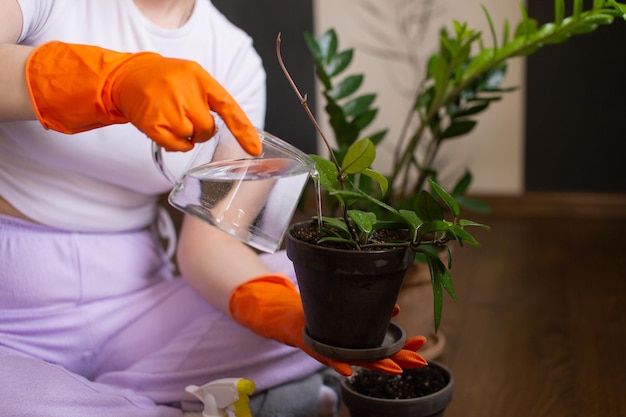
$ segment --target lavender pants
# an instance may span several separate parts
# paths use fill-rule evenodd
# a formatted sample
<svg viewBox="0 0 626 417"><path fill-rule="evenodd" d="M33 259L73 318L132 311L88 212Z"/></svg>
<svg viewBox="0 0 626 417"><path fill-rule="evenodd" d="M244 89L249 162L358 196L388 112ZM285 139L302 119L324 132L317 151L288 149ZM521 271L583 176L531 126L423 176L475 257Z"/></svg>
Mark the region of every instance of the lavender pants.
<svg viewBox="0 0 626 417"><path fill-rule="evenodd" d="M150 230L106 234L65 232L0 215L0 415L7 416L70 417L111 416L181 416L180 404L196 400L183 390L189 384L200 385L219 378L244 377L255 381L258 392L305 378L319 370L321 365L300 351L257 336L213 308L188 287L183 279L173 277L164 261L158 239ZM291 265L283 253L263 258L274 270L292 274Z"/></svg>

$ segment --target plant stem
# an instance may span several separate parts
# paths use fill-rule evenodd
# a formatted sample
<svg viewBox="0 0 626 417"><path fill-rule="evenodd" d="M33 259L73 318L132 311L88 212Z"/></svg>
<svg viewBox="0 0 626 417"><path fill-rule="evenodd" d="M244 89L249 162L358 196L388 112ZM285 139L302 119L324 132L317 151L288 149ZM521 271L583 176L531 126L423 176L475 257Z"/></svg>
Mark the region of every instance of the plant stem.
<svg viewBox="0 0 626 417"><path fill-rule="evenodd" d="M337 168L338 173L341 173L341 168L333 152L329 142L307 104L307 95L303 96L300 92L297 86L290 75L283 61L280 49L281 39L281 34L279 33L276 40L276 48L278 61L281 68L292 88L298 97L308 116L314 125L317 131L320 135L326 147L329 152L333 162ZM338 174L338 178L343 186L344 180L342 176Z"/></svg>
<svg viewBox="0 0 626 417"><path fill-rule="evenodd" d="M343 173L340 165L336 158L329 141L324 134L316 119L308 106L307 97L302 95L297 87L285 65L282 56L280 48L281 42L281 34L279 33L276 40L276 51L279 64L284 74L298 97L308 116L314 125L316 130L320 135L330 155L330 157L337 170L337 178L342 189L345 190L346 185L345 184L346 178ZM358 243L358 233L351 227L347 211L347 207L345 204L341 204L342 212L342 216L357 245L358 249L361 249Z"/></svg>

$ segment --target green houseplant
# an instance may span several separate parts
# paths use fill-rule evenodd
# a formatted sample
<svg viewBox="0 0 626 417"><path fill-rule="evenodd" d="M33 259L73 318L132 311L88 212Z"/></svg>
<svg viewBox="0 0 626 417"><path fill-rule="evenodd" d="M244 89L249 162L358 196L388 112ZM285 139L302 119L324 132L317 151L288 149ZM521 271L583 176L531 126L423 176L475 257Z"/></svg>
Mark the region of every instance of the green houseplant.
<svg viewBox="0 0 626 417"><path fill-rule="evenodd" d="M570 5L563 0L555 0L554 5L554 20L539 26L536 20L529 17L525 8L521 6L521 22L512 30L507 20L502 26L502 36L498 39L495 26L486 8L482 7L490 28L491 47L481 32L471 29L467 24L454 21L451 30L444 27L439 31L439 50L428 59L423 80L414 95L411 110L400 135L395 142L395 158L391 171L384 174L388 180L388 191L383 195L383 190L367 177L361 176L358 181L361 189L398 208L410 208L419 192L430 187L430 179L438 180L435 162L442 146L471 132L477 124L476 117L502 98L503 94L514 89L501 87L505 77L508 60L529 55L547 45L562 43L573 36L592 32L600 26L612 23L615 18L624 14L625 5L614 1L595 1L589 10L584 9L583 0L576 0ZM379 110L374 105L376 97L374 93L358 94L364 78L363 74L345 74L354 56L354 49L339 50L338 36L332 28L316 39L309 33L305 34L305 39L316 64L316 72L325 102L325 112L334 136L335 148L331 151L341 161L348 148L364 135ZM472 211L485 211L489 208L483 203L466 196L472 180L472 173L467 170L450 189L450 194L460 206ZM367 135L375 146L382 142L387 134L386 128ZM380 207L365 200L366 208L381 214ZM571 6L571 15L566 15L566 6ZM418 252L417 260L426 261ZM429 286L423 285L423 291L430 291ZM435 317L439 314L435 305ZM419 271L417 262L414 269Z"/></svg>
<svg viewBox="0 0 626 417"><path fill-rule="evenodd" d="M460 206L476 209L485 208L481 203L468 199L465 195L471 181L471 173L467 172L454 186L450 194L439 185L433 163L442 144L453 138L462 137L476 126L475 116L483 112L509 90L500 87L510 58L528 56L546 45L562 43L573 36L589 33L626 15L626 5L613 1L595 0L590 9L585 9L582 0L574 0L571 5L571 13L567 15L565 0L555 0L554 21L539 26L521 5L522 22L513 30L504 22L502 38L498 39L494 24L485 8L493 45L488 48L481 33L455 21L451 30L441 28L439 51L429 58L424 81L415 95L411 117L417 119L414 130L406 130L400 138L392 171L384 175L369 169L375 157L375 147L386 135L385 129L374 133L367 139L362 139L362 133L376 116L375 93L354 97L363 80L361 75L348 76L335 83L335 79L349 66L353 51L339 51L337 35L331 29L317 40L307 34L307 42L317 64L317 75L323 86L327 113L337 146L335 150L320 131L329 152L328 159L316 157L320 176L319 183L325 190L334 216L326 216L311 224L321 232L314 242L319 245L344 245L358 251L368 247L379 249L387 246L406 247L423 256L429 265L433 285L435 328L440 322L442 297L444 288L454 298L454 289L449 270L451 258L445 264L430 249L447 245L451 242L478 244L465 228L469 226L487 227L476 223L460 219ZM369 238L385 228L399 228L408 232L405 236L396 236L390 241L372 243ZM368 412L379 407L369 404L351 409L352 417L375 415ZM357 384L345 379L342 390L354 390ZM418 145L428 150L424 155L417 156ZM382 385L390 384L385 375L379 375ZM293 85L307 111L306 100ZM444 410L440 409L424 415L441 415ZM404 415L400 410L389 414Z"/></svg>
<svg viewBox="0 0 626 417"><path fill-rule="evenodd" d="M473 226L489 227L460 217L460 208L456 200L431 178L429 183L433 191L422 190L416 195L412 209L397 209L361 189L357 179L365 175L379 185L383 196L387 188L387 178L370 168L376 157L376 147L369 138L360 139L351 144L343 155L338 159L284 65L280 53L280 36L277 43L279 61L300 100L330 151L329 160L313 154L318 174L317 183L337 205L338 217L318 215L317 219L294 224L287 234L287 254L294 264L306 317L305 342L315 351L333 359L365 362L390 356L403 347L405 336L402 329L396 334L391 321L395 304L405 272L414 259L414 253L423 253L430 269L436 295L435 318L439 324L443 288L454 298L454 290L449 272L450 264L446 265L429 249L447 246L449 241L479 245L466 228ZM397 401L373 398L352 388L352 384L372 374L364 368L357 370L351 380L343 379L341 388L343 397L353 416L366 415L434 416L443 411L452 398L453 378L448 369L441 364L431 363L425 368L405 371L412 381L425 381L435 389L420 398ZM373 212L358 207L375 206L386 214L383 219ZM395 378L396 386L408 386L404 379Z"/></svg>
<svg viewBox="0 0 626 417"><path fill-rule="evenodd" d="M314 155L318 175L317 183L335 202L338 209L338 217L319 216L316 221L293 225L287 236L287 253L294 263L302 295L308 330L312 339L338 348L370 348L380 345L384 338L404 274L416 252L424 255L431 271L434 290L437 294L435 301L435 321L439 324L443 288L454 298L454 290L449 272L450 264L446 265L427 248L447 247L449 241L479 245L466 228L472 226L488 227L460 217L460 208L456 200L433 180L429 180L433 193L422 189L415 197L412 208L397 209L364 191L357 180L363 175L373 180L384 195L387 189L387 178L370 168L376 157L376 147L369 138L359 139L350 145L340 160L334 152L316 120L285 67L280 54L280 37L276 43L280 64L304 107L323 139L329 151L330 159ZM350 280L342 301L327 303L321 310L346 319L350 308L345 308L348 298L362 306L363 293L354 294L357 289L369 289L383 280L377 276L366 286L353 281L362 281L376 265L384 265L384 273L392 276L384 281L392 283L395 289L387 291L378 288L372 292L384 295L383 302L367 301L368 306L383 305L383 311L373 313L365 323L366 328L382 318L381 332L366 329L356 333L357 326L351 321L333 336L322 330L318 331L309 313L323 301L325 295L343 293L335 286L339 280ZM317 270L310 274L315 281L310 284L304 279L303 266L317 266L331 263L331 268L323 273ZM338 271L344 276L327 280L333 285L332 290L320 290L322 277L328 277L333 270ZM325 326L344 323L340 320L330 320L326 318L318 321ZM384 220L374 212L360 208L373 206L385 213ZM346 345L338 341L338 336L350 335ZM446 220L446 213L435 196L445 204L450 215ZM318 292L309 303L307 295L309 290ZM356 307L356 313L363 318L363 308ZM375 258L383 255L392 256L392 260ZM391 265L399 270L386 271ZM353 256L358 257L353 262L347 259ZM369 333L376 334L370 341ZM366 269L359 268L366 263Z"/></svg>

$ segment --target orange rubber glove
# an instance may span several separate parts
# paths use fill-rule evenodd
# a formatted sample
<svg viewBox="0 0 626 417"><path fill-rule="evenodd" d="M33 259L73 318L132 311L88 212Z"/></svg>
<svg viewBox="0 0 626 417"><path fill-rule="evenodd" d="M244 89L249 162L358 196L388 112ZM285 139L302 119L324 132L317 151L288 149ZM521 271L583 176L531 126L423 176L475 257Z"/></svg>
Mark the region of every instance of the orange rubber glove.
<svg viewBox="0 0 626 417"><path fill-rule="evenodd" d="M36 48L28 58L25 70L30 97L38 118L45 128L69 134L80 132L112 124L131 123L158 144L168 150L185 151L192 149L195 143L204 142L213 136L215 128L210 110L218 113L246 152L255 156L260 154L262 149L258 133L246 115L229 93L198 64L191 61L167 58L155 53L121 53L94 46L49 42Z"/></svg>
<svg viewBox="0 0 626 417"><path fill-rule="evenodd" d="M279 274L260 277L244 283L235 289L230 298L229 306L231 315L234 320L261 336L279 341L285 344L299 348L312 357L324 364L331 367L344 376L348 376L352 374L351 364L381 371L392 374L401 374L403 368L419 368L427 364L424 358L416 352L427 340L422 336L418 336L407 339L403 349L389 358L367 363L346 363L327 358L312 351L303 341L302 333L305 326L305 318L300 296L292 282L286 277Z"/></svg>

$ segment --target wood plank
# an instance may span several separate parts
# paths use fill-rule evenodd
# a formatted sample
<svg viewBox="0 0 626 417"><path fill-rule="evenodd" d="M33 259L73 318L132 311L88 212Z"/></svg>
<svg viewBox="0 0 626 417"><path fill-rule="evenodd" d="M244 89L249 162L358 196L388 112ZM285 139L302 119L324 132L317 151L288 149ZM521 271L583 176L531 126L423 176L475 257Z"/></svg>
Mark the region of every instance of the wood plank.
<svg viewBox="0 0 626 417"><path fill-rule="evenodd" d="M626 339L626 277L626 243L622 238L626 230L626 221L550 219L512 219L489 217L482 219L493 227L492 231L476 233L484 246L454 251L455 263L452 271L459 301L446 300L442 327L448 345L440 360L454 371L456 382L454 400L446 413L446 417L467 416L553 416L626 415L626 404L622 392L626 382L626 357L622 352Z"/></svg>
<svg viewBox="0 0 626 417"><path fill-rule="evenodd" d="M544 218L592 218L615 219L626 219L626 194L596 193L544 192L526 192L520 195L472 195L471 197L485 202L490 205L492 209L491 216L505 217Z"/></svg>

